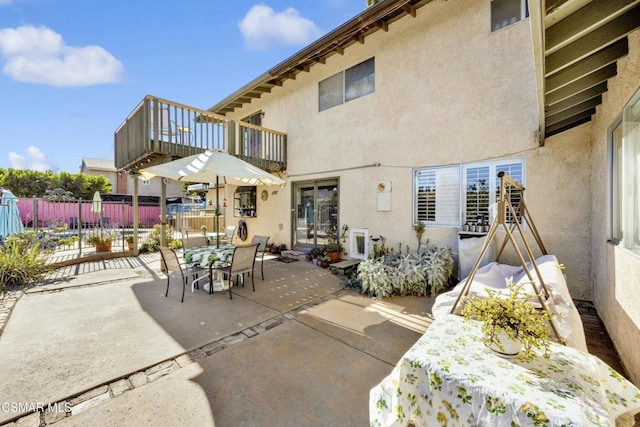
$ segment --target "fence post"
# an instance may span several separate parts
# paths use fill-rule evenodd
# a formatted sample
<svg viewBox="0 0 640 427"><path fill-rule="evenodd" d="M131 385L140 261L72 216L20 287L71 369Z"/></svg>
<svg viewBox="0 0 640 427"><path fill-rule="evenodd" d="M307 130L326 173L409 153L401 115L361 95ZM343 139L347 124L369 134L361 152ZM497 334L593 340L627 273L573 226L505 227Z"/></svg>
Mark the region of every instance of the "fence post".
<svg viewBox="0 0 640 427"><path fill-rule="evenodd" d="M34 197L32 200L33 200L33 220L32 227L33 231L36 231L38 227L38 199Z"/></svg>
<svg viewBox="0 0 640 427"><path fill-rule="evenodd" d="M82 203L83 203L82 199L79 199L78 204L78 225L77 223L78 231L78 236L79 240L78 244L79 250L79 255L82 255L82 246L83 248L82 241L83 235L82 231L83 227L82 212Z"/></svg>

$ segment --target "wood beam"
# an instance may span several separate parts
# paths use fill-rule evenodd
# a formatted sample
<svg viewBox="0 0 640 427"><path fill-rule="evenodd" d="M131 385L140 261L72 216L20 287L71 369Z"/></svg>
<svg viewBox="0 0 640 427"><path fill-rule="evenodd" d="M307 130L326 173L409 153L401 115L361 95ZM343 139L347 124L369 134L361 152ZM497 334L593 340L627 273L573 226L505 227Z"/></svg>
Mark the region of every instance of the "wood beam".
<svg viewBox="0 0 640 427"><path fill-rule="evenodd" d="M546 82L546 90L549 92L556 90L563 86L567 85L589 74L614 62L621 57L628 53L628 40L625 38L602 50L556 73L551 76L547 75Z"/></svg>
<svg viewBox="0 0 640 427"><path fill-rule="evenodd" d="M402 6L402 9L408 14L415 18L416 16L416 10L413 6L409 4L406 4Z"/></svg>
<svg viewBox="0 0 640 427"><path fill-rule="evenodd" d="M640 7L636 7L623 15L596 29L562 48L547 56L546 61L546 70L547 74L552 74L573 64L624 37L640 25Z"/></svg>
<svg viewBox="0 0 640 427"><path fill-rule="evenodd" d="M593 114L595 114L595 108L584 112L548 127L544 130L547 137L555 134L560 133L569 129L590 121Z"/></svg>
<svg viewBox="0 0 640 427"><path fill-rule="evenodd" d="M344 55L344 49L342 47L338 46L336 46L335 50L338 54L343 55Z"/></svg>
<svg viewBox="0 0 640 427"><path fill-rule="evenodd" d="M546 120L548 127L578 115L586 111L594 110L597 105L601 104L602 100L601 94L596 97L583 102L558 113L547 116Z"/></svg>
<svg viewBox="0 0 640 427"><path fill-rule="evenodd" d="M556 23L566 18L593 1L594 0L570 0L562 1L546 0L546 15L544 18L544 22L545 28L549 28Z"/></svg>
<svg viewBox="0 0 640 427"><path fill-rule="evenodd" d="M364 44L365 43L365 39L364 35L360 34L359 36L358 34L357 40L360 44Z"/></svg>
<svg viewBox="0 0 640 427"><path fill-rule="evenodd" d="M546 94L546 105L549 106L561 101L589 88L605 82L610 78L615 76L617 73L617 67L616 62L585 76L578 80L555 91Z"/></svg>
<svg viewBox="0 0 640 427"><path fill-rule="evenodd" d="M562 48L623 14L637 5L640 4L640 0L595 0L569 16L563 20L550 27L546 31L546 54L548 55Z"/></svg>
<svg viewBox="0 0 640 427"><path fill-rule="evenodd" d="M384 21L376 21L375 23L376 27L377 27L385 32L388 32L388 23Z"/></svg>
<svg viewBox="0 0 640 427"><path fill-rule="evenodd" d="M546 108L546 115L549 116L565 110L602 94L607 91L607 83L606 81L576 94L564 100Z"/></svg>

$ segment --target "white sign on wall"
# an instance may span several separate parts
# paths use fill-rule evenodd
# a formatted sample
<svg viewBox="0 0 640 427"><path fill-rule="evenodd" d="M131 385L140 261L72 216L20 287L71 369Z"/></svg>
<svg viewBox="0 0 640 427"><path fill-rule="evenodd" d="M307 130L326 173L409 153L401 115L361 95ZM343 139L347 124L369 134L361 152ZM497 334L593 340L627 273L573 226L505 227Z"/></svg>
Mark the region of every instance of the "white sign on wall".
<svg viewBox="0 0 640 427"><path fill-rule="evenodd" d="M377 181L377 210L382 212L383 211L391 211L391 181Z"/></svg>

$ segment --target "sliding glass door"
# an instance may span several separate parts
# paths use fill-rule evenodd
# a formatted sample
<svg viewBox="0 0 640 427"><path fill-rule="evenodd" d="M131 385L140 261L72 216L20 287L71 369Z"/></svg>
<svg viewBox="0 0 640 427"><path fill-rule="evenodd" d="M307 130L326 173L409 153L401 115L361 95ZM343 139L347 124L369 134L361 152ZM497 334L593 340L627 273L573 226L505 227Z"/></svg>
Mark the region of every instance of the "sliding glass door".
<svg viewBox="0 0 640 427"><path fill-rule="evenodd" d="M309 247L320 246L326 243L329 235L337 232L339 223L338 210L338 180L328 180L294 183L294 216L293 225L294 245L301 247Z"/></svg>

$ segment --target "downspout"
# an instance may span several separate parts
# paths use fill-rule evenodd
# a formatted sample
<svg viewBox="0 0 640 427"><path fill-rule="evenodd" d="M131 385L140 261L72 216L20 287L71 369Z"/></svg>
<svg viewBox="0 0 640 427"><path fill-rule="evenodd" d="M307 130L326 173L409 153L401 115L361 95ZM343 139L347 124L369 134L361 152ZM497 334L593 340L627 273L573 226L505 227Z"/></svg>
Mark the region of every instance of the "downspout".
<svg viewBox="0 0 640 427"><path fill-rule="evenodd" d="M534 71L536 83L536 93L538 104L539 128L538 141L540 146L544 146L545 140L545 68L545 39L544 16L544 0L529 0L529 10L532 39L534 63Z"/></svg>

